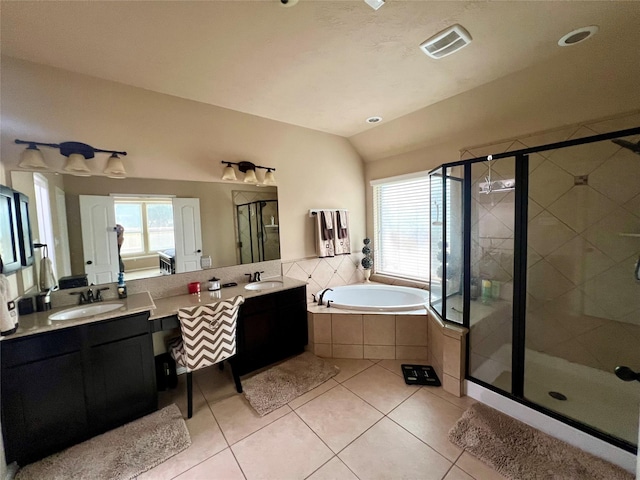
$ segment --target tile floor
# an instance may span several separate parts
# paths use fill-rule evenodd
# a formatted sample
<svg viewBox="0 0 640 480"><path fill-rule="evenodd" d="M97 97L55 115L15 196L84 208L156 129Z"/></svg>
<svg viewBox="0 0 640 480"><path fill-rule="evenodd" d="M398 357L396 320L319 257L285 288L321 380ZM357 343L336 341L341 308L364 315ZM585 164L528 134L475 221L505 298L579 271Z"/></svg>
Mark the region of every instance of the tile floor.
<svg viewBox="0 0 640 480"><path fill-rule="evenodd" d="M468 397L456 398L439 388L406 386L399 370L402 360L361 360L331 359L341 370L338 375L311 391L264 417L258 417L242 395L236 394L229 370L221 372L214 366L194 373L194 416L187 423L192 439L191 447L142 475L138 479L213 479L236 480L273 479L277 480L300 479L320 480L391 479L487 480L504 478L472 456L449 442L446 434L463 412L474 400ZM182 375L177 389L160 394L160 407L175 402L186 413L186 389Z"/></svg>

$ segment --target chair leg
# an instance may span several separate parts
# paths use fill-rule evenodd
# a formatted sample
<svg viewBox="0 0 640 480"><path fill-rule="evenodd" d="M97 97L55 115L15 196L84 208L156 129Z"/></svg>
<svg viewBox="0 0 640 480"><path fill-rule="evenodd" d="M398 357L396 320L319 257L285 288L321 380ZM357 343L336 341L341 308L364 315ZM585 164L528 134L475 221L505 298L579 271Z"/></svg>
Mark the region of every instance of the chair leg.
<svg viewBox="0 0 640 480"><path fill-rule="evenodd" d="M192 418L193 411L193 407L192 402L193 404L192 383L192 372L187 372L187 383L188 405L188 419Z"/></svg>
<svg viewBox="0 0 640 480"><path fill-rule="evenodd" d="M237 392L242 394L243 390L243 389L241 384L239 375L236 373L236 369L234 369L232 364L229 361L229 366L230 366L235 383Z"/></svg>

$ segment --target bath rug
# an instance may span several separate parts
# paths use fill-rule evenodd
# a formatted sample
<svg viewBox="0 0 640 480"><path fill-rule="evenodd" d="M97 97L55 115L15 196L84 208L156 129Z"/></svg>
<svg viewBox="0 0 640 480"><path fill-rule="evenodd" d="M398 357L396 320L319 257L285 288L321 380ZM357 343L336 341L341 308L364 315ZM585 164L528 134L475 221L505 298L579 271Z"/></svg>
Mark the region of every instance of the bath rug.
<svg viewBox="0 0 640 480"><path fill-rule="evenodd" d="M15 480L49 480L96 479L129 480L165 461L191 445L191 439L181 411L173 404L158 411L31 464L19 469Z"/></svg>
<svg viewBox="0 0 640 480"><path fill-rule="evenodd" d="M544 433L536 429L485 405L478 403L470 407L450 430L449 440L478 458L507 478L515 480L566 479L595 480L633 480L634 476L625 470Z"/></svg>
<svg viewBox="0 0 640 480"><path fill-rule="evenodd" d="M263 416L284 405L328 380L339 372L339 368L317 357L309 352L305 352L242 381L243 390L246 398L259 415Z"/></svg>

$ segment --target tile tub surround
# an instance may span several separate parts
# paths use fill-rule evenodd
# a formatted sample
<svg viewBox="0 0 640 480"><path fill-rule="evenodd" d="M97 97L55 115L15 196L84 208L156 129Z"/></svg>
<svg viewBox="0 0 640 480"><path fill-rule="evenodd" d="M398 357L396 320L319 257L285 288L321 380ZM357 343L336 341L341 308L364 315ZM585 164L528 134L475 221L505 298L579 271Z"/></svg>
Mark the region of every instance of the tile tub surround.
<svg viewBox="0 0 640 480"><path fill-rule="evenodd" d="M385 312L360 312L337 309L333 309L328 313L326 307L310 304L307 311L309 338L308 349L318 356L326 358L370 359L381 360L405 359L415 361L423 361L433 366L442 382L445 391L458 397L462 396L466 348L466 337L467 329L439 321L436 316L418 312L399 312L390 314Z"/></svg>

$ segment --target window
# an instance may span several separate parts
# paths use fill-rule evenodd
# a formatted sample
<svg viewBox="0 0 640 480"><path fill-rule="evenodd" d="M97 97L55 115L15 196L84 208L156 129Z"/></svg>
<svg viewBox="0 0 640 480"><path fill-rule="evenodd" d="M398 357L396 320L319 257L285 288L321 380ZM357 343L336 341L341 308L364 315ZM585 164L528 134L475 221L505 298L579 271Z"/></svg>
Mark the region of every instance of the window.
<svg viewBox="0 0 640 480"><path fill-rule="evenodd" d="M376 233L374 241L374 268L376 273L403 277L428 282L429 274L429 178L426 173L381 180L372 182L374 189L374 229Z"/></svg>
<svg viewBox="0 0 640 480"><path fill-rule="evenodd" d="M116 223L124 228L123 241L120 252L122 256L133 256L153 254L167 249L174 248L173 208L171 199L161 198L135 198L118 198L114 199Z"/></svg>

